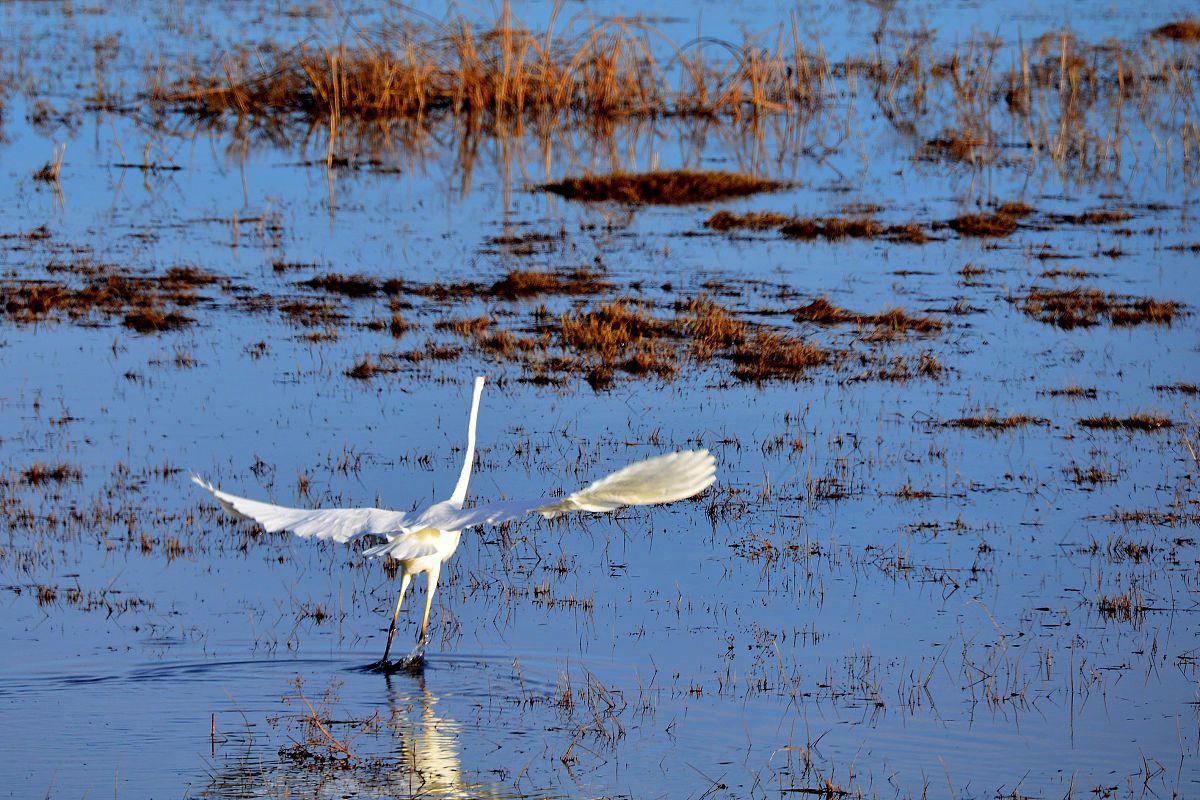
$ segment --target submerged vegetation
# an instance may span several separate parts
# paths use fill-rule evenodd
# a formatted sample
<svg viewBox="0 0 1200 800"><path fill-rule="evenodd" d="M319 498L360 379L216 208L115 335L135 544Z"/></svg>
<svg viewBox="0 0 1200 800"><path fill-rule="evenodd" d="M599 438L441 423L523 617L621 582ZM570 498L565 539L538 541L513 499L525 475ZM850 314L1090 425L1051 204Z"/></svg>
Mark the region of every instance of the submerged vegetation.
<svg viewBox="0 0 1200 800"><path fill-rule="evenodd" d="M733 375L742 380L759 381L784 378L793 378L811 368L824 363L829 359L829 353L797 337L766 331L757 331L754 335L736 345L730 357L736 366Z"/></svg>
<svg viewBox="0 0 1200 800"><path fill-rule="evenodd" d="M1200 42L1200 20L1191 18L1165 24L1155 29L1153 35L1160 38L1186 42Z"/></svg>
<svg viewBox="0 0 1200 800"><path fill-rule="evenodd" d="M202 300L195 289L215 283L217 279L205 271L187 267L171 268L161 275L131 274L112 266L83 261L50 269L51 274L68 273L74 279L63 282L44 280L16 280L0 281L0 296L3 300L2 310L13 322L28 323L58 319L85 321L101 318L119 318L125 326L141 333L177 329L187 326L192 320L176 309L193 306Z"/></svg>
<svg viewBox="0 0 1200 800"><path fill-rule="evenodd" d="M520 363L532 382L561 384L572 376L582 376L596 389L611 387L617 373L637 377L673 378L685 364L729 364L732 376L742 381L793 380L804 377L809 369L830 362L831 352L803 338L742 320L739 314L705 297L678 302L673 316L657 315L651 305L626 297L579 308L554 317L537 315L532 335L522 335L497 327L497 320L489 316L440 320L434 327L464 337L477 352L491 358ZM366 358L350 371L352 377L365 378L388 370Z"/></svg>
<svg viewBox="0 0 1200 800"><path fill-rule="evenodd" d="M785 186L780 182L727 172L703 172L678 170L635 174L618 174L569 178L541 186L543 190L572 200L654 204L687 204L708 202L777 190Z"/></svg>
<svg viewBox="0 0 1200 800"><path fill-rule="evenodd" d="M1010 298L1011 302L1018 303L1025 314L1033 318L1066 330L1097 325L1106 317L1112 326L1134 326L1143 324L1170 325L1180 311L1180 304L1173 301L1124 296L1090 287L1079 286L1067 289L1047 288L1033 286L1024 295Z"/></svg>
<svg viewBox="0 0 1200 800"><path fill-rule="evenodd" d="M955 231L965 236L990 237L1006 236L1017 230L1019 222L1016 216L1000 213L977 213L961 215L950 220L947 225Z"/></svg>
<svg viewBox="0 0 1200 800"><path fill-rule="evenodd" d="M1137 413L1124 417L1117 417L1107 414L1102 416L1088 417L1079 420L1080 425L1087 428L1103 430L1155 431L1173 427L1174 423L1171 419L1155 413Z"/></svg>
<svg viewBox="0 0 1200 800"><path fill-rule="evenodd" d="M198 321L180 309L202 310L220 306L250 314L277 312L285 321L305 331L300 338L311 343L339 340L339 330L353 325L401 339L424 329L428 337L421 348L365 354L343 371L349 377L362 381L458 359L469 351L519 368L525 381L560 385L579 377L598 389L611 387L616 377L673 379L684 365L717 367L739 381L800 380L818 366L862 380L904 380L940 377L944 365L932 354L886 355L878 349L912 335L932 336L946 330L945 320L895 307L872 313L849 311L821 296L800 307L780 306L755 312L740 310L703 294L678 293L664 283L659 302L628 293L643 286L617 287L599 271L580 268L555 270L513 269L494 281L422 284L355 274L323 273L292 283L295 288L337 297L338 301L287 294L248 293L234 281L192 268L173 268L160 275L134 275L85 262L62 268L72 281L19 281L0 285L8 297L4 310L12 320L25 323L55 318L85 324L116 323L144 335L184 330ZM508 306L472 317L443 316L424 326L411 311L480 302ZM762 312L803 325L826 327L848 326L839 345L812 340L808 334L762 321ZM387 303L386 314L361 316L345 303ZM725 297L743 297L743 289L714 285ZM195 359L187 352L175 357L176 366L194 365ZM550 312L546 302L571 304L559 312ZM466 348L444 341L445 334L465 341ZM747 302L764 289L748 287ZM196 292L205 286L217 293L204 296Z"/></svg>
<svg viewBox="0 0 1200 800"><path fill-rule="evenodd" d="M949 427L968 429L982 429L996 431L1005 430L1033 425L1046 426L1050 424L1049 420L1035 417L1025 414L1013 414L1001 416L992 410L983 415L963 417L951 420L945 424Z"/></svg>
<svg viewBox="0 0 1200 800"><path fill-rule="evenodd" d="M793 319L798 322L810 322L823 325L834 325L842 323L849 323L874 326L881 336L892 336L909 332L928 334L940 332L945 326L944 320L929 316L914 315L898 307L875 313L867 313L853 312L832 304L826 297L820 297L808 304L792 311Z"/></svg>
<svg viewBox="0 0 1200 800"><path fill-rule="evenodd" d="M743 229L760 231L775 230L790 222L792 218L787 215L776 212L749 212L738 214L727 211L718 211L707 219L704 224L706 228L722 232Z"/></svg>
<svg viewBox="0 0 1200 800"><path fill-rule="evenodd" d="M928 352L910 358L885 358L874 349L909 332L938 333L944 324L934 318L915 316L898 307L876 314L849 314L842 320L866 327L866 333L856 338L863 352L855 353L811 340L807 336L747 318L752 316L702 295L675 299L670 312L654 303L625 296L577 307L555 316L540 307L533 310L523 334L500 328L497 316L440 320L435 327L467 339L474 351L493 359L521 363L526 378L534 382L560 384L580 374L596 389L609 388L618 374L639 378L672 379L684 366L728 369L731 377L743 381L798 380L808 377L812 369L823 366L839 373L859 364L887 361L887 367L855 375L857 380L903 380L940 377L942 366ZM794 319L806 319L803 308Z"/></svg>

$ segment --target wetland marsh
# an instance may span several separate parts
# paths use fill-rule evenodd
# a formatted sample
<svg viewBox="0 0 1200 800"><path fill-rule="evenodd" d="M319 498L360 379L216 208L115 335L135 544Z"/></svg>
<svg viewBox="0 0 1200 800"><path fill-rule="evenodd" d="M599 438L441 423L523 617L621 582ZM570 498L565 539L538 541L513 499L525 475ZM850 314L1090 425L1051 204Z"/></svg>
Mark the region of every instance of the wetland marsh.
<svg viewBox="0 0 1200 800"><path fill-rule="evenodd" d="M0 771L8 797L855 798L1182 798L1200 795L1200 388L1200 229L1192 216L1200 151L1200 26L1175 4L1052 3L1021 11L997 2L669 5L653 17L629 3L461 7L215 1L189 4L0 3L0 150L4 175L0 249ZM192 469L228 491L292 506L368 505L410 510L440 499L459 469L472 376L487 375L471 496L493 500L578 487L627 463L667 451L706 448L717 457L717 483L681 504L478 529L443 571L423 673L374 674L399 585L394 566L360 557L364 545L307 541L230 519L186 478ZM423 581L400 616L402 641L419 626Z"/></svg>

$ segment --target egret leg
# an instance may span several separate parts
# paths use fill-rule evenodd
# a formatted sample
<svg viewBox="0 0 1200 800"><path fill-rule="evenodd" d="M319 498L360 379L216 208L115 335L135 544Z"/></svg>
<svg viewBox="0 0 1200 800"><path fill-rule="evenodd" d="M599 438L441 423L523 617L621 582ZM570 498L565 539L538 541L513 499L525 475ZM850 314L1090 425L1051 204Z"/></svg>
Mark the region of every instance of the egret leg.
<svg viewBox="0 0 1200 800"><path fill-rule="evenodd" d="M440 574L440 566L428 572L428 581L427 594L424 614L418 638L418 649L422 650L427 640L427 627L433 598L436 591Z"/></svg>
<svg viewBox="0 0 1200 800"><path fill-rule="evenodd" d="M386 666L390 652L390 648L395 634L398 618L403 600L409 587L411 580L411 576L406 570L402 576L402 581L398 599L388 635L383 658L380 663Z"/></svg>

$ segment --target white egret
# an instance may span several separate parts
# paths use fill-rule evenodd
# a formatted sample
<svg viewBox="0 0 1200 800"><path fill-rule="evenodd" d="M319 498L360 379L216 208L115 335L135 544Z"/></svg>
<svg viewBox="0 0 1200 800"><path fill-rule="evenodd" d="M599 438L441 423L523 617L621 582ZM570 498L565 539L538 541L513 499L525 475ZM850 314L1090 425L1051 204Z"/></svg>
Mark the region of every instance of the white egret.
<svg viewBox="0 0 1200 800"><path fill-rule="evenodd" d="M470 411L466 453L459 478L451 497L416 513L374 508L332 509L295 509L243 498L221 491L194 474L192 480L210 493L228 513L259 522L267 532L287 530L303 538L329 539L343 544L369 534L384 536L386 541L363 551L367 557L389 557L400 562L401 585L382 660L377 665L386 668L400 610L413 576L423 573L427 576L427 595L416 647L406 662L419 663L427 638L429 614L443 564L455 553L463 530L485 524L498 524L538 512L547 520L573 511L608 512L627 506L667 503L692 497L711 485L715 478L715 458L706 450L681 451L636 462L567 496L491 502L463 509L474 459L477 418L484 377L476 377Z"/></svg>

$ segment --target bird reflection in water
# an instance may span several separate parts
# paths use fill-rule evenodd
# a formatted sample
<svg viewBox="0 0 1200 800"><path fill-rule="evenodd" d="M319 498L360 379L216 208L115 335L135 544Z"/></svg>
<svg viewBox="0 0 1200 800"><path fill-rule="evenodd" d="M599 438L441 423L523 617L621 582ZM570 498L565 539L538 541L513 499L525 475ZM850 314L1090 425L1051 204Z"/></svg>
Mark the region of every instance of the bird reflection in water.
<svg viewBox="0 0 1200 800"><path fill-rule="evenodd" d="M497 798L515 796L497 791L495 787L470 781L464 778L460 755L460 746L463 734L463 723L436 712L438 698L427 688L424 674L409 675L400 674L387 677L388 706L391 710L388 725L399 743L397 782L392 785L394 790L425 797L444 798Z"/></svg>
<svg viewBox="0 0 1200 800"><path fill-rule="evenodd" d="M519 792L469 779L477 773L462 770L461 747L466 730L462 723L438 711L439 698L428 689L422 673L399 673L386 676L386 709L380 709L381 726L374 727L369 735L354 739L351 749L357 756L332 769L271 757L280 742L260 739L251 733L240 739L244 746L222 754L220 763L210 774L210 783L200 797L240 798L283 797L327 799L351 797L376 798L506 798L513 800L526 796Z"/></svg>

